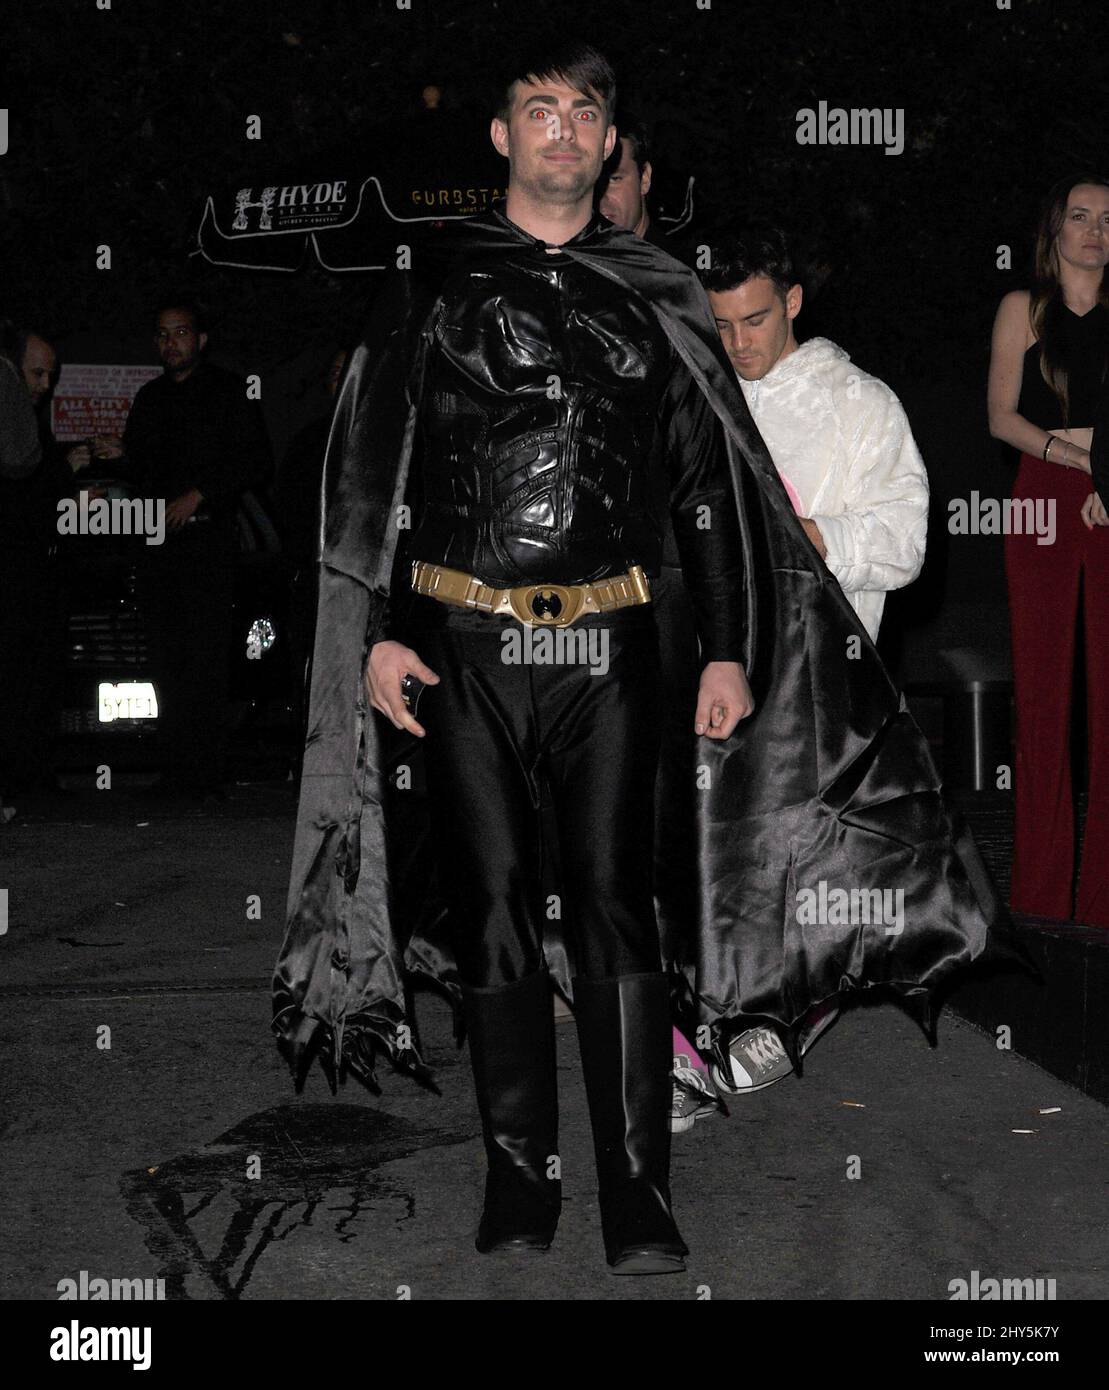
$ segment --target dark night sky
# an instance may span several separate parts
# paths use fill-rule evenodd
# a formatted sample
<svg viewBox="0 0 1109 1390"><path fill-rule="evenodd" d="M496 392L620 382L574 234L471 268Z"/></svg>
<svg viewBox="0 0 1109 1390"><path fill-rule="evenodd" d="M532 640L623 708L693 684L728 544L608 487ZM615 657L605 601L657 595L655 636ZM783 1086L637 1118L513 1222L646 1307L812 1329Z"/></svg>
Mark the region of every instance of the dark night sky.
<svg viewBox="0 0 1109 1390"><path fill-rule="evenodd" d="M1001 550L981 541L958 552L936 519L947 498L972 486L1003 494L1011 476L985 429L984 389L990 324L1000 295L1023 283L1037 206L1048 185L1071 170L1107 168L1103 6L1042 0L919 1L799 0L781 5L610 0L604 5L562 0L550 14L607 52L616 67L621 98L636 106L675 172L695 174L699 220L752 209L773 215L831 271L827 286L801 316L800 336L826 332L902 395L929 467L935 497L928 573L899 602L917 627L953 614L958 597L995 607L994 634L1004 634ZM88 0L16 8L6 23L10 149L0 160L1 313L54 333L69 360L150 360L147 331L150 299L167 283L193 283L213 305L221 357L242 370L270 371L280 384L266 406L279 447L313 402L310 384L335 339L355 332L374 277L339 281L314 268L286 276L216 269L188 256L203 195L236 182L278 181L314 152L339 147L373 162L372 128L390 122L392 146L401 147L423 83L443 84L450 119L487 130L489 61L544 9L517 1L413 0L409 11L388 0L317 0L313 4L113 0L110 12ZM894 158L875 147L799 146L796 113L823 100L833 106L904 109L906 150ZM93 269L94 248L112 244L113 271ZM248 114L262 116L263 141L244 138ZM997 246L1012 246L1013 269L996 268Z"/></svg>
<svg viewBox="0 0 1109 1390"><path fill-rule="evenodd" d="M1105 165L1104 19L1097 4L1052 4L1039 0L892 3L824 0L769 6L728 2L577 4L568 0L557 16L610 53L622 87L676 160L697 176L698 212L762 208L813 243L835 272L824 311L842 334L906 370L926 358L940 371L980 353L994 303L1023 272L1034 205L1048 183L1073 167ZM273 352L287 351L287 334L310 335L334 318L334 297L322 276L302 275L275 295L271 277L209 273L186 260L197 200L210 189L256 171L261 177L321 148L359 144L369 124L386 119L402 125L424 80L442 81L459 120L488 123L481 104L489 54L503 50L506 36L541 12L531 5L413 0L411 10L351 0L256 5L209 0L172 4L115 0L107 13L88 0L16 9L7 24L11 148L0 161L6 313L65 332L80 327L123 330L160 283L196 276L224 309L232 337L245 330L237 315L268 328ZM796 112L823 99L831 105L904 108L907 148L895 158L873 148L797 145ZM117 267L108 275L92 270L92 246L110 242ZM263 116L263 141L251 144L243 135L248 112ZM995 246L1013 245L1015 271L996 271Z"/></svg>

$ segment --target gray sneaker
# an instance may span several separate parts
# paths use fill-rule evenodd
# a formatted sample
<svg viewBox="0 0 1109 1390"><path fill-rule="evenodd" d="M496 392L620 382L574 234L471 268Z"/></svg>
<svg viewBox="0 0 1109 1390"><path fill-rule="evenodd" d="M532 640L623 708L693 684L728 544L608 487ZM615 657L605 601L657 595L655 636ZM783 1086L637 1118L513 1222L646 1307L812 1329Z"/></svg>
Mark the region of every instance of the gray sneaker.
<svg viewBox="0 0 1109 1390"><path fill-rule="evenodd" d="M750 1093L774 1084L792 1072L793 1067L775 1030L766 1025L745 1031L733 1038L729 1046L731 1078L723 1074L718 1064L714 1063L711 1070L714 1083L728 1094ZM833 1002L810 1016L814 1020L802 1036L800 1050L803 1057L822 1033L838 1019L839 1007Z"/></svg>
<svg viewBox="0 0 1109 1390"><path fill-rule="evenodd" d="M726 1076L717 1064L713 1064L712 1071L713 1080L720 1088L730 1094L750 1093L774 1084L792 1071L792 1065L776 1032L767 1025L745 1031L733 1038L729 1046L730 1076Z"/></svg>
<svg viewBox="0 0 1109 1390"><path fill-rule="evenodd" d="M689 1056L680 1053L674 1057L671 1077L673 1085L670 1124L671 1133L682 1133L692 1128L697 1120L709 1117L719 1111L719 1103L710 1083L702 1071L692 1066Z"/></svg>

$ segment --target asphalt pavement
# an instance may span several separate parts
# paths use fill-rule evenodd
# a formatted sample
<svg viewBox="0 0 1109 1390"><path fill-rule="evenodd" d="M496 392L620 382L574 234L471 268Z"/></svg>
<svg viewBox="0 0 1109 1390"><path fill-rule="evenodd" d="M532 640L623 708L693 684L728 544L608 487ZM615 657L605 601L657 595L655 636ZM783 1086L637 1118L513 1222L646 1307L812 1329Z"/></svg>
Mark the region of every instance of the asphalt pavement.
<svg viewBox="0 0 1109 1390"><path fill-rule="evenodd" d="M1109 1204L1106 1110L947 1012L941 1019L937 1050L894 1005L850 1009L807 1056L805 1074L743 1099L673 1141L674 1212L692 1252L685 1275L614 1279L603 1261L588 1122L573 1023L558 1027L565 1208L555 1244L547 1254L479 1256L473 1247L485 1163L466 1056L452 1041L448 1006L429 991L417 996L420 1035L442 1092L438 1097L382 1064L380 1098L351 1079L334 1099L317 1068L298 1098L269 1031L269 978L281 938L295 807L290 786L236 786L226 806L179 808L120 792L78 791L0 829L0 885L8 889L8 930L0 936L0 1159L4 1196L0 1238L0 1298L55 1298L64 1278L164 1279L168 1299L625 1299L947 1299L956 1279L1052 1279L1057 1300L1105 1298Z"/></svg>

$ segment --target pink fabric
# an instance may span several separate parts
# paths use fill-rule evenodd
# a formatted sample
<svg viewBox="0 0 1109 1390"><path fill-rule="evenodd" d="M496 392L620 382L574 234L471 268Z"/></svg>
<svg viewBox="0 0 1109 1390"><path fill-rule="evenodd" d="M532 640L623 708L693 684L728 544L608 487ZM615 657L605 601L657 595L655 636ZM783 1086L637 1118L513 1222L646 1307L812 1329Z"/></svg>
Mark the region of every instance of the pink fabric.
<svg viewBox="0 0 1109 1390"><path fill-rule="evenodd" d="M673 1032L672 1056L684 1055L689 1058L691 1066L703 1072L708 1076L708 1069L696 1050L680 1031L675 1027Z"/></svg>
<svg viewBox="0 0 1109 1390"><path fill-rule="evenodd" d="M799 516L803 515L801 503L798 495L787 477L779 469L779 475L785 489L796 514Z"/></svg>

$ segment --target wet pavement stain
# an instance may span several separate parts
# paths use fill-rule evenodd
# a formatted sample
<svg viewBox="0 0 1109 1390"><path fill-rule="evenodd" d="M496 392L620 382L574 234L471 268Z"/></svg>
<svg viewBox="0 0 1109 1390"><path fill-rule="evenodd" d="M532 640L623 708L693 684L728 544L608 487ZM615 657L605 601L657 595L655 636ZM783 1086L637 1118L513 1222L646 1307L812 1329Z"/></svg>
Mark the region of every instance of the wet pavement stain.
<svg viewBox="0 0 1109 1390"><path fill-rule="evenodd" d="M341 1243L355 1239L352 1223L383 1203L400 1203L398 1222L410 1221L415 1213L415 1197L378 1169L431 1147L466 1143L474 1134L422 1126L375 1109L334 1103L327 1105L285 1105L254 1114L198 1150L151 1168L123 1173L119 1185L129 1214L143 1229L146 1248L159 1264L167 1299L190 1299L190 1282L230 1301L240 1298L268 1245L322 1219L332 1222L334 1234ZM246 1176L256 1156L259 1177Z"/></svg>
<svg viewBox="0 0 1109 1390"><path fill-rule="evenodd" d="M59 943L68 945L79 948L89 948L102 949L110 947L116 947L128 944L123 941L111 941L95 942L83 941L70 937L57 937L56 939Z"/></svg>

